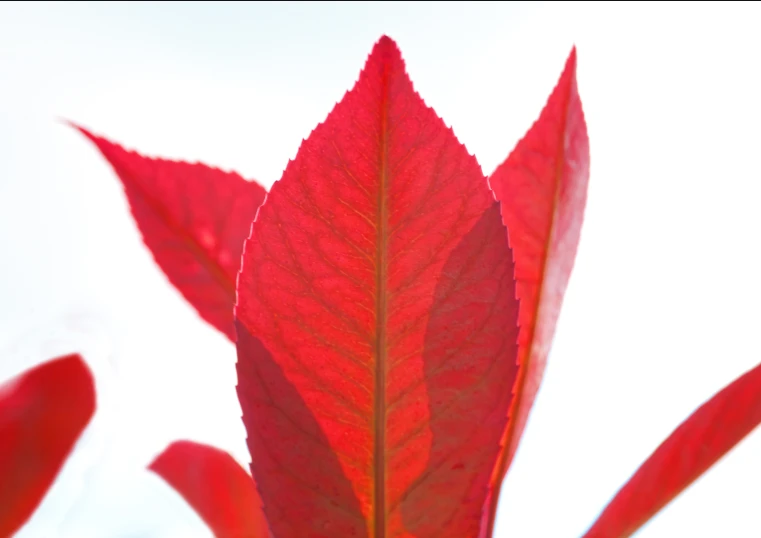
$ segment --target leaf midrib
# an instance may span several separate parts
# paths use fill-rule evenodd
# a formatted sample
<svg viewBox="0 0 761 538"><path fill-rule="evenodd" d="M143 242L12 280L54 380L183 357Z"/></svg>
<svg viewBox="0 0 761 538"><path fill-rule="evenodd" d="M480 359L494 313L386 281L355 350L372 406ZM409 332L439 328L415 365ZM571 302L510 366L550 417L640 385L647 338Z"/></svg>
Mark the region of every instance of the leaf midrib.
<svg viewBox="0 0 761 538"><path fill-rule="evenodd" d="M192 255L209 273L212 278L223 290L226 295L234 302L236 297L234 281L221 266L218 261L188 230L174 219L167 207L140 185L139 181L130 173L130 180L129 185L137 191L144 202L159 218L170 231L190 250ZM147 234L140 229L145 243ZM165 270L166 277L172 280ZM149 248L154 258L153 250ZM134 212L134 205L130 203Z"/></svg>
<svg viewBox="0 0 761 538"><path fill-rule="evenodd" d="M374 538L386 538L386 472L385 435L387 406L386 399L387 331L387 313L388 235L386 231L388 223L387 211L388 151L388 66L384 61L381 79L380 126L380 169L377 204L376 279L376 317L374 415L374 459L373 463L374 475L373 511L374 529Z"/></svg>

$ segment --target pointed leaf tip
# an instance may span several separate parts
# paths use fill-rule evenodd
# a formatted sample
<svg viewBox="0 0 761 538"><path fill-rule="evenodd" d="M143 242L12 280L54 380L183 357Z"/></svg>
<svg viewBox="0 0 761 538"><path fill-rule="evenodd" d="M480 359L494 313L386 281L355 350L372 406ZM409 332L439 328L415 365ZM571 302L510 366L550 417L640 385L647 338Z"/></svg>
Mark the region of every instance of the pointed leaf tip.
<svg viewBox="0 0 761 538"><path fill-rule="evenodd" d="M67 118L59 116L55 116L55 121L60 124L78 130L81 128L75 123L71 120Z"/></svg>
<svg viewBox="0 0 761 538"><path fill-rule="evenodd" d="M81 125L68 119L62 118L61 120L63 124L68 126L78 132L86 138L96 146L99 150L103 151L102 146L106 147L110 142L103 138L93 133L93 132Z"/></svg>
<svg viewBox="0 0 761 538"><path fill-rule="evenodd" d="M376 47L380 47L389 48L399 51L399 48L396 42L388 35L384 34L380 38L376 44Z"/></svg>
<svg viewBox="0 0 761 538"><path fill-rule="evenodd" d="M482 531L482 537L491 536L501 482L515 453L541 381L563 299L573 266L579 241L586 201L589 176L589 140L575 77L576 55L575 46L566 61L564 69L538 119L508 157L488 179L497 199L501 202L503 222L507 228L515 260L516 289L520 303L519 374L509 415L510 419L503 438L503 449L495 469L489 503L489 524Z"/></svg>
<svg viewBox="0 0 761 538"><path fill-rule="evenodd" d="M577 48L575 44L573 44L566 63L565 70L571 69L575 69L577 60Z"/></svg>
<svg viewBox="0 0 761 538"><path fill-rule="evenodd" d="M371 66L382 69L388 68L386 62L403 62L401 51L395 41L384 34L376 43L371 52L366 63L365 69Z"/></svg>
<svg viewBox="0 0 761 538"><path fill-rule="evenodd" d="M57 476L78 439L95 412L96 402L94 381L88 367L79 355L73 354L48 361L25 372L0 387L0 477L0 536L11 536L31 517Z"/></svg>
<svg viewBox="0 0 761 538"><path fill-rule="evenodd" d="M233 309L235 302L235 289L243 245L259 205L263 202L266 191L254 181L247 181L235 172L227 172L202 164L144 157L136 152L128 150L79 126L71 124L92 142L111 165L121 181L134 218L145 244L168 279L196 310L203 319L234 341Z"/></svg>
<svg viewBox="0 0 761 538"><path fill-rule="evenodd" d="M228 453L214 447L190 441L174 441L150 464L149 469L166 481L199 515L213 532L216 538L269 538L270 534L261 506L261 501L254 482L246 472Z"/></svg>

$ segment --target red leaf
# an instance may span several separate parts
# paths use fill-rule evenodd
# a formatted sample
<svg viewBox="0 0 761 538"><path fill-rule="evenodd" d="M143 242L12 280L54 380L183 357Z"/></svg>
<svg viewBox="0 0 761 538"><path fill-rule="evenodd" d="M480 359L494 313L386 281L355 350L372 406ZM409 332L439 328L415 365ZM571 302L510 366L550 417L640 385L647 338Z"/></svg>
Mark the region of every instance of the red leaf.
<svg viewBox="0 0 761 538"><path fill-rule="evenodd" d="M576 49L571 52L558 83L539 118L504 163L497 168L489 180L496 197L502 204L503 221L509 231L510 244L514 252L517 296L520 302L519 374L510 411L510 420L503 439L504 448L495 471L486 536L491 536L498 496L498 489L516 450L541 381L563 298L575 258L585 208L589 175L589 142L576 82Z"/></svg>
<svg viewBox="0 0 761 538"><path fill-rule="evenodd" d="M242 324L238 321L238 392L252 460L251 470L256 479L263 502L263 509L273 534L277 538L289 536L307 536L314 538L352 537L359 538L368 537L357 497L323 431L306 404L258 339L251 336Z"/></svg>
<svg viewBox="0 0 761 538"><path fill-rule="evenodd" d="M706 402L681 424L650 456L615 496L585 536L589 538L622 538L630 536L752 431L761 421L761 363L728 385Z"/></svg>
<svg viewBox="0 0 761 538"><path fill-rule="evenodd" d="M376 45L356 85L304 143L260 210L245 248L238 290L238 387L255 475L273 534L279 538L311 536L475 537L505 422L516 371L517 311L511 254L498 208L476 161L414 91L395 43L385 36Z"/></svg>
<svg viewBox="0 0 761 538"><path fill-rule="evenodd" d="M213 447L189 441L175 441L150 464L149 469L160 476L181 495L206 523L218 538L266 538L270 536L268 526L261 509L261 500L253 480L228 453Z"/></svg>
<svg viewBox="0 0 761 538"><path fill-rule="evenodd" d="M223 171L202 164L147 158L93 134L81 127L74 126L93 142L112 166L122 182L134 217L146 245L169 280L198 312L202 318L234 341L233 313L236 281L244 241L249 235L251 223L266 194L265 190L255 182L246 180L236 173Z"/></svg>
<svg viewBox="0 0 761 538"><path fill-rule="evenodd" d="M46 362L27 371L0 387L0 478L0 536L11 536L29 519L54 481L77 440L95 412L94 384L89 370L79 355L72 354Z"/></svg>

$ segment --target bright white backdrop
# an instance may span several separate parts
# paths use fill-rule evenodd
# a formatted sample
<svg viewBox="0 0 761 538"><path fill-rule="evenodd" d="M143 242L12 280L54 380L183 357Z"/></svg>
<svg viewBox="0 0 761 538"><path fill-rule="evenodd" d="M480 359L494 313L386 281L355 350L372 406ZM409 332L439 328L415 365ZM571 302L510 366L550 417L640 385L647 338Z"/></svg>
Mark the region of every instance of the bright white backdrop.
<svg viewBox="0 0 761 538"><path fill-rule="evenodd" d="M251 4L16 4L0 3L0 253L0 380L62 351L82 350L96 372L101 409L37 514L19 535L27 537L208 537L202 522L171 489L142 468L173 438L191 438L226 448L245 466L249 460L235 391L234 349L225 338L203 323L166 281L139 238L117 179L89 143L55 118L69 118L143 153L205 162L237 171L269 187L313 128L352 85L374 43L384 32L398 41L416 88L490 173L539 114L574 41L579 51L578 79L591 139L592 175L582 239L542 389L513 468L502 490L497 537L575 537L581 534L620 485L663 438L704 399L761 360L759 165L761 110L761 10L754 4L520 4L473 3ZM644 538L683 536L761 537L761 431L756 431L636 536Z"/></svg>

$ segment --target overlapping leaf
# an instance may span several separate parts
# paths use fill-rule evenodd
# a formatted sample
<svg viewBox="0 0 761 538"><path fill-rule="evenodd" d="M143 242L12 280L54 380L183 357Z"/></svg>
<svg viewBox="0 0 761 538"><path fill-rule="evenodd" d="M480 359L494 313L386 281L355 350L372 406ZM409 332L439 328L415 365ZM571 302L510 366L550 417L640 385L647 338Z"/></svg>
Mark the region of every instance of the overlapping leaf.
<svg viewBox="0 0 761 538"><path fill-rule="evenodd" d="M11 536L29 519L54 481L77 440L95 412L94 383L88 368L79 355L68 355L36 366L0 387L0 536Z"/></svg>
<svg viewBox="0 0 761 538"><path fill-rule="evenodd" d="M217 538L269 538L269 531L266 520L261 509L261 500L252 479L229 454L213 447L188 441L175 441L153 461L149 468L161 477L182 496L207 524Z"/></svg>
<svg viewBox="0 0 761 538"><path fill-rule="evenodd" d="M579 241L589 177L589 142L577 88L575 49L537 122L488 180L499 203L493 203L477 164L413 90L394 42L384 36L375 47L356 85L303 145L259 215L244 253L236 314L239 392L255 474L262 490L263 505L251 478L223 451L189 442L174 442L150 467L183 495L218 536L316 537L491 537L501 482L515 453L540 384ZM257 184L203 165L144 158L83 129L119 174L144 241L170 280L207 321L234 340L232 305L243 240L265 193ZM761 364L721 391L674 431L623 487L585 536L589 538L621 538L631 535L761 422ZM69 449L60 439L49 454L0 485L0 504L20 485L19 473L28 483L0 515L0 531L18 528L38 504ZM6 451L39 442L4 415L0 432L14 431ZM29 374L0 397L0 411L10 402L23 402ZM89 415L78 430L72 426L61 439L75 439ZM14 456L0 451L0 472Z"/></svg>
<svg viewBox="0 0 761 538"><path fill-rule="evenodd" d="M519 372L508 425L503 438L503 450L494 474L492 492L487 509L489 521L484 527L482 536L491 536L498 498L498 489L516 450L541 381L563 298L573 265L579 240L586 199L589 174L589 141L576 82L576 53L573 49L558 83L539 118L509 156L489 178L490 185L501 204L503 221L509 231L510 243L514 253L517 296L520 301Z"/></svg>
<svg viewBox="0 0 761 538"><path fill-rule="evenodd" d="M650 456L617 494L586 534L585 538L625 538L630 536L649 519L665 506L761 423L761 364L728 385L700 407L673 432Z"/></svg>
<svg viewBox="0 0 761 538"><path fill-rule="evenodd" d="M516 373L517 312L511 255L498 207L476 162L414 91L395 43L385 36L377 43L356 85L305 142L260 210L244 252L236 311L238 334L238 389L256 478L272 532L278 538L311 536L432 537L442 538L476 536L510 401Z"/></svg>
<svg viewBox="0 0 761 538"><path fill-rule="evenodd" d="M123 184L131 210L145 243L170 281L199 313L202 318L234 341L233 313L236 281L244 241L249 233L251 223L267 192L255 182L246 180L236 173L223 171L200 163L189 163L145 157L77 127L87 137L92 141L112 166Z"/></svg>

